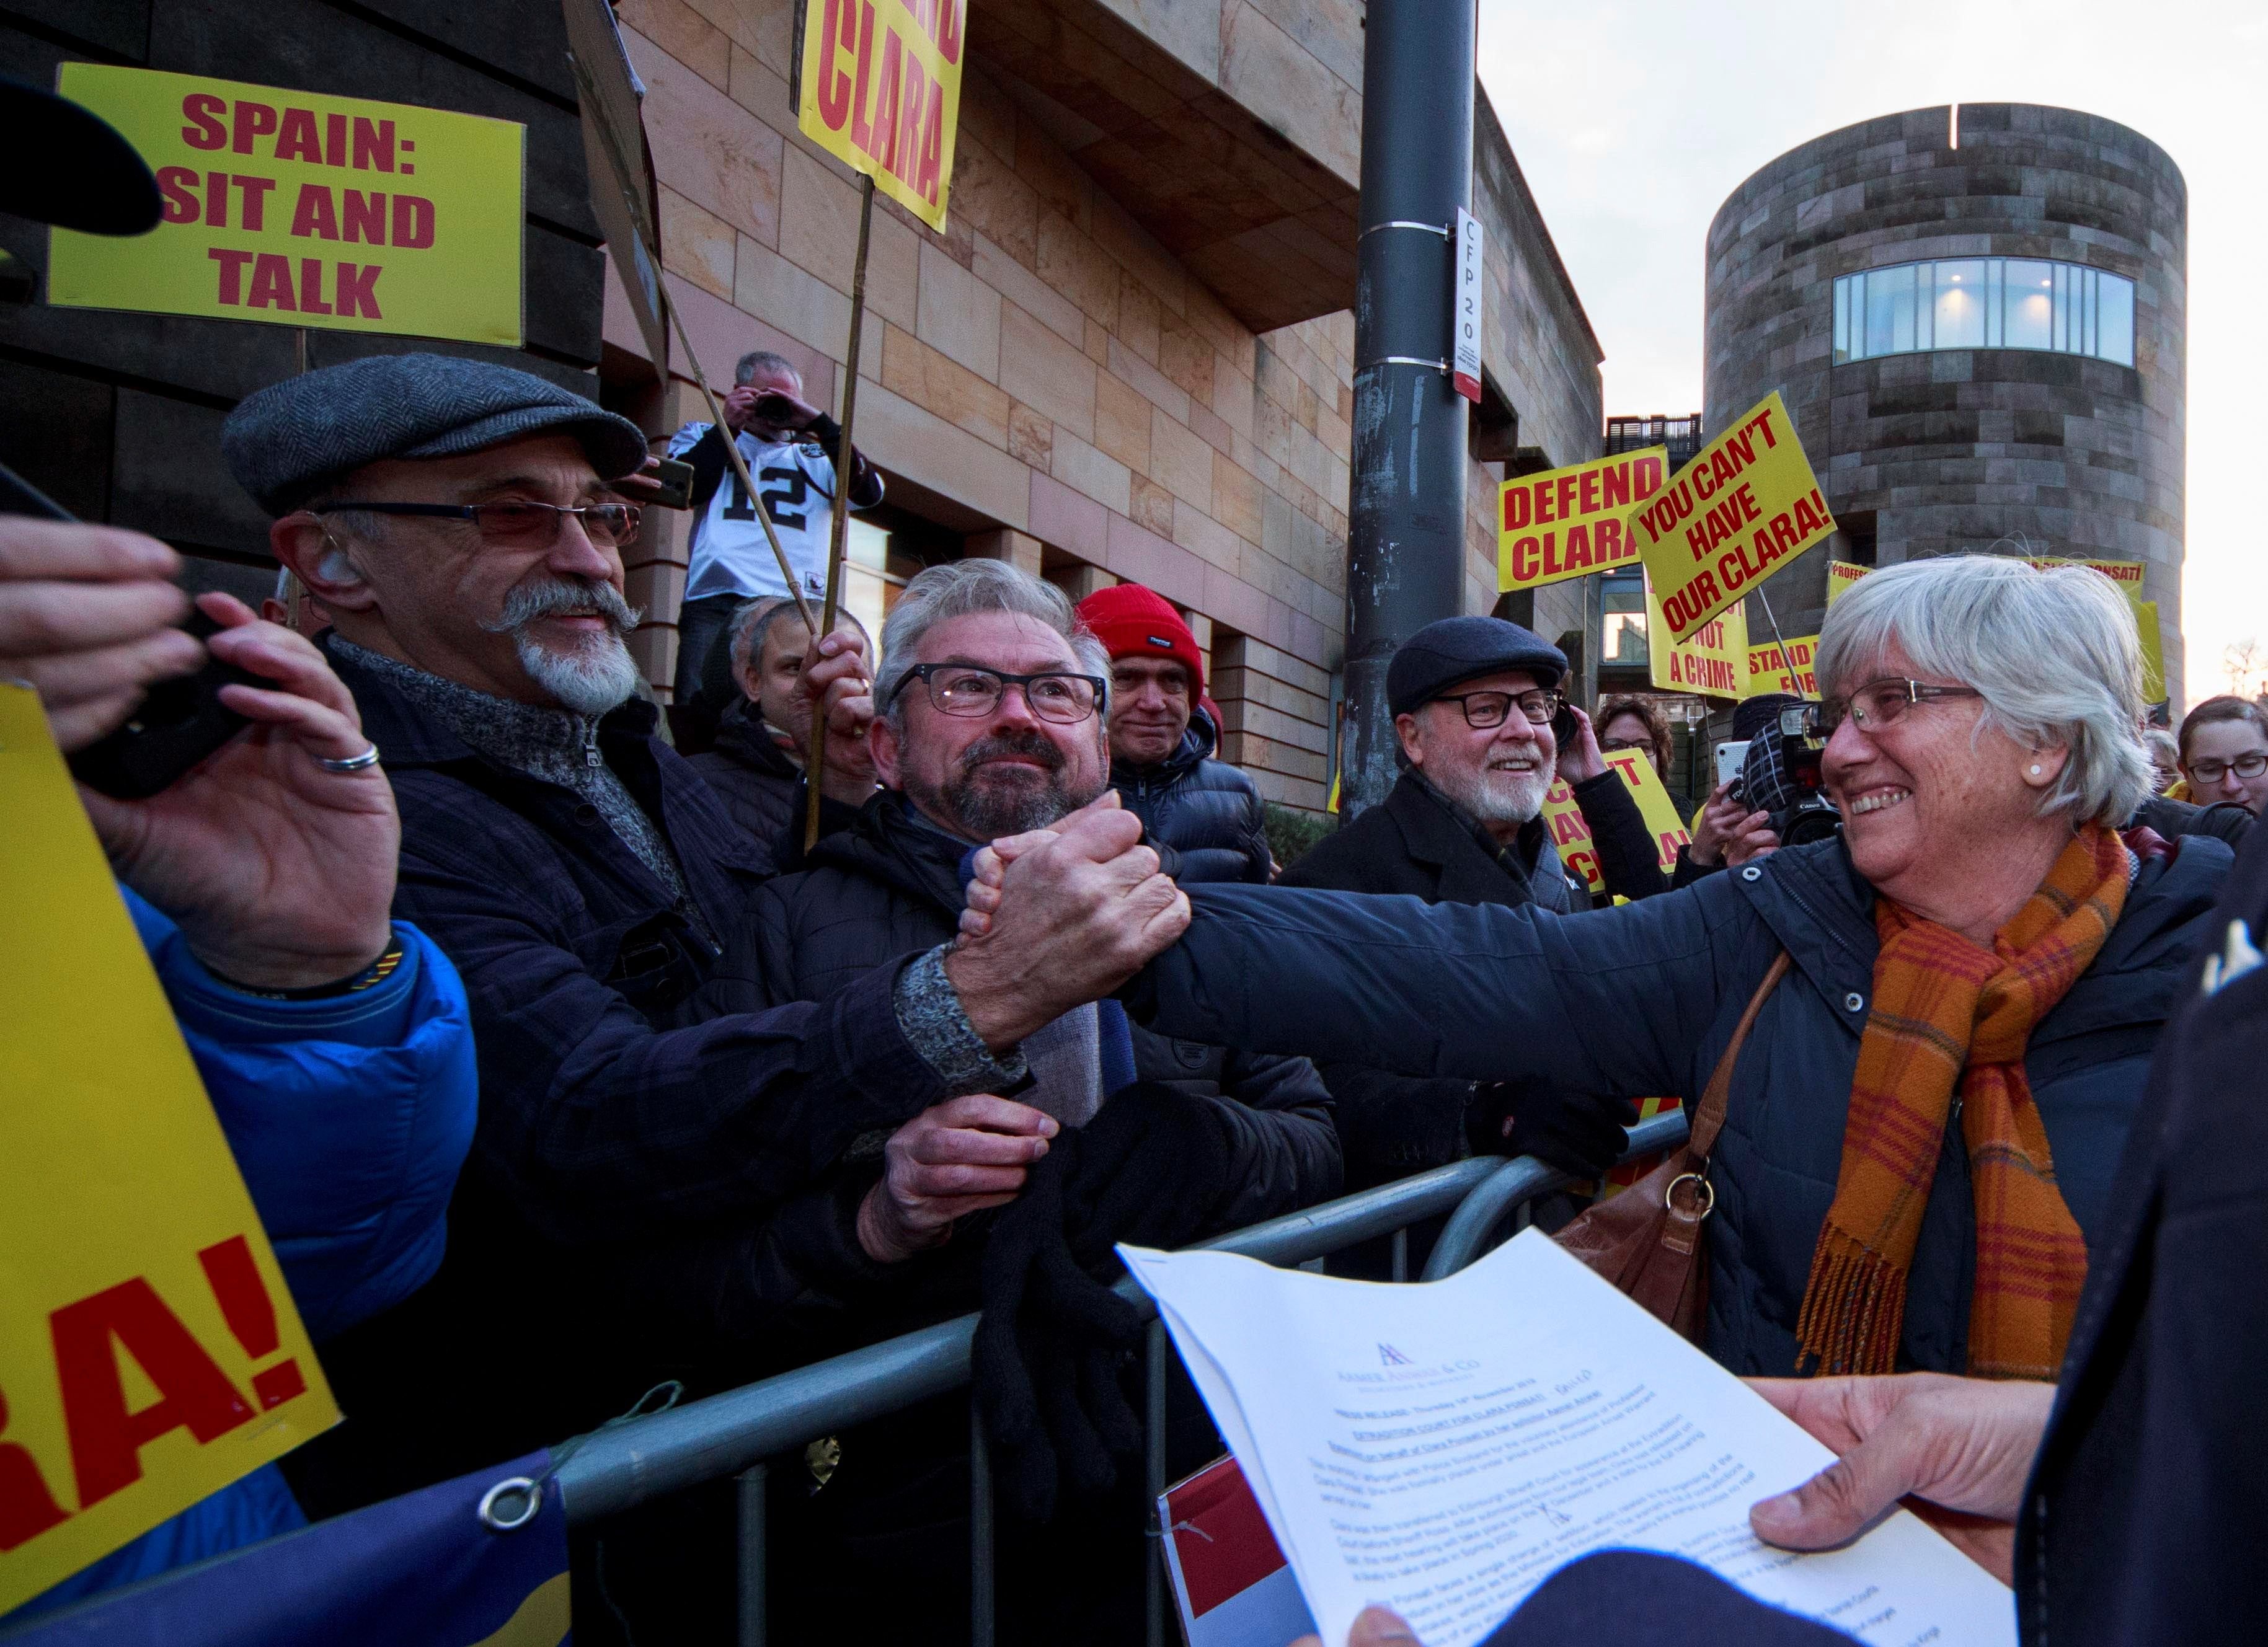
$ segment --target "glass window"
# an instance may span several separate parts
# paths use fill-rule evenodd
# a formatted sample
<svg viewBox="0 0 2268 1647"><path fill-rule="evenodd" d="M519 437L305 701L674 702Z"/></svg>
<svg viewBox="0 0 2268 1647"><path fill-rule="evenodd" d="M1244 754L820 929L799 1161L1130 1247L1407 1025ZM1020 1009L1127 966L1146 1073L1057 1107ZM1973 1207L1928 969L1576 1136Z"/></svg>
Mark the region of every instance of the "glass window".
<svg viewBox="0 0 2268 1647"><path fill-rule="evenodd" d="M1933 348L1941 349L1984 347L1984 260L1969 260L1937 263L1935 269Z"/></svg>
<svg viewBox="0 0 2268 1647"><path fill-rule="evenodd" d="M2022 348L2079 354L2130 365L2133 364L2133 284L2127 278L2078 264L2033 259L1971 258L1902 264L1839 277L1834 284L1834 359L1839 363L1890 354L1961 348Z"/></svg>
<svg viewBox="0 0 2268 1647"><path fill-rule="evenodd" d="M879 646L884 621L910 577L922 569L923 562L897 540L902 535L854 515L849 523L845 555L843 602Z"/></svg>
<svg viewBox="0 0 2268 1647"><path fill-rule="evenodd" d="M1602 586L1602 635L1601 652L1602 663L1610 666L1646 666L1649 660L1645 592L1642 577L1631 571L1608 574Z"/></svg>

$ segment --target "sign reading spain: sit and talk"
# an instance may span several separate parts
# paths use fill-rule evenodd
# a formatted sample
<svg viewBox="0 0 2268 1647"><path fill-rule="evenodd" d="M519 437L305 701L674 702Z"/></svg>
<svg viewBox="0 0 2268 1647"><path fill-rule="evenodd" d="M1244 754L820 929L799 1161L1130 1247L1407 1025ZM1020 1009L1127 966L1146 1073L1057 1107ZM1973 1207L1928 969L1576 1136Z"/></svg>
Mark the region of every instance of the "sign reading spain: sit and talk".
<svg viewBox="0 0 2268 1647"><path fill-rule="evenodd" d="M62 66L58 91L114 125L152 168L163 198L163 221L147 235L119 239L52 230L48 300L57 305L160 312L519 346L522 341L522 208L525 128L514 122L412 106L365 101L139 69L70 62Z"/></svg>

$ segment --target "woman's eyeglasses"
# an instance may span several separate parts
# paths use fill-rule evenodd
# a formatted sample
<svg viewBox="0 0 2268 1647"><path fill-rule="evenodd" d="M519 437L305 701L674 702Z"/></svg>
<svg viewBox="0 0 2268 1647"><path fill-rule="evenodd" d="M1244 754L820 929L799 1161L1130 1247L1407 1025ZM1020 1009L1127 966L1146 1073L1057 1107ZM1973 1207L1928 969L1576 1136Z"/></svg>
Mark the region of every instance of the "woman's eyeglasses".
<svg viewBox="0 0 2268 1647"><path fill-rule="evenodd" d="M2187 768L2190 778L2199 785L2209 786L2219 784L2232 770L2239 778L2248 782L2261 777L2268 769L2268 753L2255 751L2241 755L2231 761L2200 759L2190 762Z"/></svg>
<svg viewBox="0 0 2268 1647"><path fill-rule="evenodd" d="M1782 732L1825 739L1830 738L1846 717L1869 734L1896 724L1915 705L1945 699L1980 697L1977 688L1934 685L1901 678L1884 678L1866 683L1852 692L1782 711Z"/></svg>
<svg viewBox="0 0 2268 1647"><path fill-rule="evenodd" d="M530 501L513 501L469 504L345 501L313 506L306 511L318 516L349 511L473 521L483 540L504 545L547 548L556 542L565 518L578 518L587 536L596 547L620 548L635 541L643 513L639 505L613 503L570 507Z"/></svg>

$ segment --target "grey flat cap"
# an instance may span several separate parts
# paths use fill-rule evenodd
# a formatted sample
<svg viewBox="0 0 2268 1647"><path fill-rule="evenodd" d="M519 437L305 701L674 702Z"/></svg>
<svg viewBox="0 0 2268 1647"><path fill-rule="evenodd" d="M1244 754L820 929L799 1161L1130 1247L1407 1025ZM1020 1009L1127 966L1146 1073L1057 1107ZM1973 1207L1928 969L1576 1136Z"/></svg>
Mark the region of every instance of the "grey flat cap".
<svg viewBox="0 0 2268 1647"><path fill-rule="evenodd" d="M1569 662L1561 650L1521 625L1487 615L1465 615L1438 620L1418 631L1395 651L1389 664L1386 685L1390 714L1411 713L1455 685L1486 675L1516 670L1529 673L1544 690L1552 690L1567 671Z"/></svg>
<svg viewBox="0 0 2268 1647"><path fill-rule="evenodd" d="M613 480L638 469L649 456L645 437L633 423L531 373L475 360L425 353L368 357L278 382L247 397L227 417L222 431L223 453L234 477L265 511L280 517L313 499L330 482L375 460L453 457L540 433L569 433L579 438L600 479Z"/></svg>

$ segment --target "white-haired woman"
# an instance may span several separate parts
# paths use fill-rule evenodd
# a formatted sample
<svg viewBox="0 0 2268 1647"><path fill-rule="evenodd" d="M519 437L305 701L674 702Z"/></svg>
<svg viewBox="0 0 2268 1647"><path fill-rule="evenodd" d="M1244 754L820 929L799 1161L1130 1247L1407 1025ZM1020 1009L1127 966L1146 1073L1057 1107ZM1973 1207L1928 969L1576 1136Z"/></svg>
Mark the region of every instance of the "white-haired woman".
<svg viewBox="0 0 2268 1647"><path fill-rule="evenodd" d="M1935 1371L2052 1379L2148 1061L2233 854L2221 841L2194 837L2140 860L2116 832L2151 786L2139 737L2140 665L2133 621L2110 584L2082 568L2039 572L2015 560L1963 556L1885 569L1839 599L1825 624L1818 659L1825 787L1845 820L1842 832L1658 898L1579 916L1263 888L1191 887L1192 925L1140 980L1137 1004L1172 1035L1442 1076L1624 1098L1668 1092L1692 1106L1776 957L1793 960L1742 1052L1712 1166L1706 1349L1737 1372Z"/></svg>

